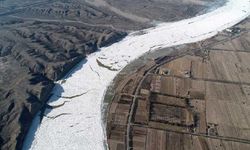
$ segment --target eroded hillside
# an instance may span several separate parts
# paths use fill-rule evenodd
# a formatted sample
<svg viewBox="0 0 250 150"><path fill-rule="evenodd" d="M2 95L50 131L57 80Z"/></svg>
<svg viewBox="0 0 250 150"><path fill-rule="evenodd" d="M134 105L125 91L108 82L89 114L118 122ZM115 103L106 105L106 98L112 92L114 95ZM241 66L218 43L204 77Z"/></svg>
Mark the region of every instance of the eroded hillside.
<svg viewBox="0 0 250 150"><path fill-rule="evenodd" d="M215 2L205 2L207 5L198 5L191 1L179 1L174 5L167 3L158 2L130 1L125 5L109 0L105 1L101 0L57 0L53 1L49 0L45 1L35 0L1 0L0 3L0 108L0 149L21 149L24 138L28 130L34 115L40 110L45 107L46 102L50 96L55 81L63 77L73 67L82 60L89 54L96 51L101 47L111 44L123 38L129 31L141 29L152 26L152 21L178 20L196 15L209 9ZM140 10L135 14L132 10ZM219 6L220 2L217 2L215 6ZM182 11L176 13L177 9ZM124 9L119 7L124 5ZM186 9L178 9L183 7Z"/></svg>

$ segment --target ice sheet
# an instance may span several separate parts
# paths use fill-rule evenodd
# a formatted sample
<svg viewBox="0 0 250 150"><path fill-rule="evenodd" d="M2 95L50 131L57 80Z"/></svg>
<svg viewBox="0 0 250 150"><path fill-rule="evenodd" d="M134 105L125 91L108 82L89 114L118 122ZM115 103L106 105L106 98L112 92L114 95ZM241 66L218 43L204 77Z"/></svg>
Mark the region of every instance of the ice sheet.
<svg viewBox="0 0 250 150"><path fill-rule="evenodd" d="M39 126L38 115L34 121L24 144L24 150L28 149L37 150L100 150L104 149L104 144L106 144L105 130L103 130L101 116L101 108L104 94L107 87L122 68L123 68L130 62L148 51L187 43L191 43L206 39L215 35L220 31L232 26L244 19L250 14L250 0L229 0L224 6L217 9L212 12L193 18L171 23L162 23L156 27L144 30L142 36L136 33L132 33L123 40L108 47L102 48L101 51L89 55L86 60L81 63L75 68L74 72L70 73L65 83L57 85L53 92L54 94L50 101L50 105L60 104L65 101L69 101L64 106L51 111L47 110L47 115L52 117L63 113L65 114L55 119L45 118ZM68 97L83 94L84 95L70 99L57 97L64 96ZM106 66L101 67L100 65Z"/></svg>

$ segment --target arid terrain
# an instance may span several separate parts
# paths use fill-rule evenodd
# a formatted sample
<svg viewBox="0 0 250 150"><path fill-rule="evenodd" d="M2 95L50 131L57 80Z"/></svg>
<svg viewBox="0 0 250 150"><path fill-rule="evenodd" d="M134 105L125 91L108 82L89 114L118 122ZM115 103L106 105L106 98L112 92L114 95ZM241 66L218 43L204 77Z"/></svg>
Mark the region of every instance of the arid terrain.
<svg viewBox="0 0 250 150"><path fill-rule="evenodd" d="M54 0L56 1L46 0L42 1L38 0L0 0L0 149L21 149L24 138L29 128L34 115L40 110L45 108L52 108L46 104L54 85L54 81L60 79L89 54L96 51L101 47L114 43L126 36L128 32L153 26L158 21L172 21L194 16L203 13L224 3L224 1L210 1L202 0L196 1L188 0L164 1L128 1L124 6L124 1L100 0Z"/></svg>
<svg viewBox="0 0 250 150"><path fill-rule="evenodd" d="M107 120L107 135L110 150L130 149L145 150L179 150L183 149L188 150L220 150L224 149L229 150L246 150L250 149L250 134L249 111L250 99L249 95L250 83L249 77L250 73L250 17L239 24L218 34L218 35L210 39L193 44L184 45L163 50L157 54L146 54L131 64L122 71L108 91L105 100L108 105ZM164 50L170 52L164 56L160 54Z"/></svg>

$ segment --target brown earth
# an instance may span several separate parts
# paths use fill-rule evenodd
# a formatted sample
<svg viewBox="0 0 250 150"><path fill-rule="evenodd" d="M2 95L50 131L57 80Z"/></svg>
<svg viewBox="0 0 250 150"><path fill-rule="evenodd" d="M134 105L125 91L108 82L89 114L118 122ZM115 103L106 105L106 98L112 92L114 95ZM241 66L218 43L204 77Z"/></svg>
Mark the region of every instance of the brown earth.
<svg viewBox="0 0 250 150"><path fill-rule="evenodd" d="M108 94L113 93L112 101L109 106L107 120L107 135L110 150L132 149L149 150L212 150L216 149L235 150L246 150L250 149L250 134L249 129L250 99L249 95L250 83L249 74L250 76L250 20L249 18L231 29L222 32L218 35L210 39L194 44L184 45L179 47L163 49L171 51L167 56L151 59L137 65L137 69L133 68L128 72L124 71L118 76L115 84Z"/></svg>
<svg viewBox="0 0 250 150"><path fill-rule="evenodd" d="M160 15L162 12L158 10L159 2L149 4L156 7L148 9L147 16L142 15L147 8L141 9L140 4L143 5L144 1L130 1L129 3L137 8L141 13L137 14L123 10L113 2L98 0L36 0L0 0L0 149L21 149L23 141L35 114L40 110L45 108L46 102L50 96L55 81L62 78L66 73L80 61L81 61L89 54L96 51L101 47L111 44L121 39L125 36L132 30L137 30L153 26L151 21L156 20L162 21ZM196 5L189 7L189 5L193 5L194 1L184 0L186 4L182 4L183 0L177 0L175 5L169 5L169 3L160 4L166 7L166 10L176 12L177 7L181 7L188 5L184 12L178 13L174 16L170 15L165 17L166 20L178 20L186 17L190 17L209 10L213 6L217 7L225 1L217 1L216 6L213 1L206 3L206 6ZM183 15L189 12L189 15Z"/></svg>

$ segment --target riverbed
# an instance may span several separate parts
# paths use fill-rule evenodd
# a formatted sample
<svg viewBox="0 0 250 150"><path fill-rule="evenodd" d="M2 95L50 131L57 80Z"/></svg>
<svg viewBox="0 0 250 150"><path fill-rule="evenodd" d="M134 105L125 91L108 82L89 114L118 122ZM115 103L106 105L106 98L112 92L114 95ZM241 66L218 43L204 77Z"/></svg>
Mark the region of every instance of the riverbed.
<svg viewBox="0 0 250 150"><path fill-rule="evenodd" d="M31 127L24 144L24 150L29 149L41 150L46 149L57 150L68 149L72 150L76 149L87 150L101 150L106 148L106 137L102 122L102 113L101 109L106 89L120 71L128 64L145 53L168 47L200 41L214 36L219 32L236 24L248 17L250 13L250 0L229 0L225 5L206 14L192 18L172 23L162 23L152 28L137 32L133 32L121 41L108 47L101 48L101 50L90 55L83 61L70 73L63 79L57 83L52 96L49 102L50 105L56 105L66 102L64 106L51 110L46 110L45 116L40 124L40 118L38 114L34 120Z"/></svg>

